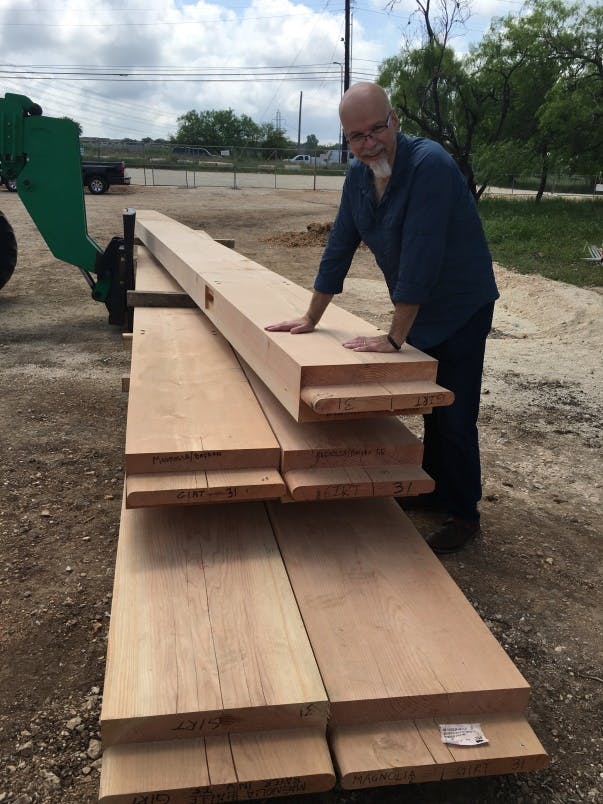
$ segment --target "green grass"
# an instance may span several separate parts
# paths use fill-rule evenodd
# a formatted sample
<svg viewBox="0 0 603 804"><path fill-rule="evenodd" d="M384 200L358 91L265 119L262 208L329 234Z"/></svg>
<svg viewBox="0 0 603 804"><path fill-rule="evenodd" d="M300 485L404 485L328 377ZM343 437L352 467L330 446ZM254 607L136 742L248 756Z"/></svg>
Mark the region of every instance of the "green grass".
<svg viewBox="0 0 603 804"><path fill-rule="evenodd" d="M603 286L603 265L581 259L587 256L585 244L603 245L603 199L566 200L562 199L544 199L538 204L532 199L507 199L487 197L480 200L478 207L494 260L504 266L526 274L536 274L582 287Z"/></svg>

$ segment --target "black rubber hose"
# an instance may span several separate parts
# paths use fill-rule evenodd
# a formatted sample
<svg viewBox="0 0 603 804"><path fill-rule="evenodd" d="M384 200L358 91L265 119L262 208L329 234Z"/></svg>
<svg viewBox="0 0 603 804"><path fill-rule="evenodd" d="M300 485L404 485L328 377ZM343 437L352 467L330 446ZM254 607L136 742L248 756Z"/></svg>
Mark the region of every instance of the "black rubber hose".
<svg viewBox="0 0 603 804"><path fill-rule="evenodd" d="M17 260L17 242L12 228L4 216L0 211L0 288L2 288L10 279L14 271Z"/></svg>

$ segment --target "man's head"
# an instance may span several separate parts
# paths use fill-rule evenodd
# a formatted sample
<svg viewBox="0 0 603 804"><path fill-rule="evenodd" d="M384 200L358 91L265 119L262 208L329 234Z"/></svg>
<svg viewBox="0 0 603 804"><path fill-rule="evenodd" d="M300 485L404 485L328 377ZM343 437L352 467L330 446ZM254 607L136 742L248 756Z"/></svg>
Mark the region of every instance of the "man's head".
<svg viewBox="0 0 603 804"><path fill-rule="evenodd" d="M398 126L398 119L384 90L376 84L363 82L352 85L343 95L339 108L340 120L350 147L356 158L368 165L377 177L384 178L390 175L395 158Z"/></svg>

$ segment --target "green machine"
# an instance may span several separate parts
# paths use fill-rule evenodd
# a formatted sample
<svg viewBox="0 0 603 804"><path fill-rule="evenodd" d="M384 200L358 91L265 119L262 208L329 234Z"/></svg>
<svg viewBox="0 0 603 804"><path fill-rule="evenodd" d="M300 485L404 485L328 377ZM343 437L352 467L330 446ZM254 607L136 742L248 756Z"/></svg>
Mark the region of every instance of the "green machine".
<svg viewBox="0 0 603 804"><path fill-rule="evenodd" d="M8 93L0 100L0 162L3 181L16 181L17 193L54 257L79 268L91 289L93 299L105 304L109 312L109 324L128 325L127 290L133 289L134 271L133 255L135 211L127 208L123 214L123 236L113 238L104 252L88 233L82 179L79 137L76 125L70 120L43 116L41 107L25 96ZM0 287L8 281L16 264L17 246L12 229L4 216L0 212Z"/></svg>

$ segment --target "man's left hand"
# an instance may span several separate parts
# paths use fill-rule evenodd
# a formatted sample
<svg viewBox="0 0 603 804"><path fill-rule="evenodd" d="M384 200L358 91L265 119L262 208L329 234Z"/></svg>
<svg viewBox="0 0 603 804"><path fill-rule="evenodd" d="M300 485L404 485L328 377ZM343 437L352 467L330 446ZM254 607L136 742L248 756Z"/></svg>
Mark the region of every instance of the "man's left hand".
<svg viewBox="0 0 603 804"><path fill-rule="evenodd" d="M357 337L342 344L345 348L361 352L374 352L393 353L398 352L390 343L386 335L381 336L365 337Z"/></svg>

